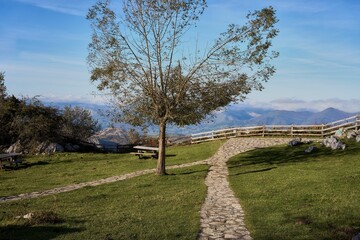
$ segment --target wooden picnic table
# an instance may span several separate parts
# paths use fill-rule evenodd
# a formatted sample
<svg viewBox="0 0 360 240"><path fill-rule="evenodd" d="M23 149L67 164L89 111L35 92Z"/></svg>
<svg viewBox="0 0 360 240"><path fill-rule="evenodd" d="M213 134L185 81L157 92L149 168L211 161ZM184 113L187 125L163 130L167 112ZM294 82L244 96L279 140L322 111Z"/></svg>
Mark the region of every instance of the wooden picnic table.
<svg viewBox="0 0 360 240"><path fill-rule="evenodd" d="M13 166L12 165L18 166L18 163L22 163L22 160L18 157L22 154L18 153L8 153L4 154L0 154L0 166L1 170L5 165Z"/></svg>
<svg viewBox="0 0 360 240"><path fill-rule="evenodd" d="M133 148L137 150L138 151L129 153L135 155L139 157L139 159L143 158L145 156L151 156L153 158L157 158L158 156L158 154L159 148L154 147L142 146L134 146Z"/></svg>

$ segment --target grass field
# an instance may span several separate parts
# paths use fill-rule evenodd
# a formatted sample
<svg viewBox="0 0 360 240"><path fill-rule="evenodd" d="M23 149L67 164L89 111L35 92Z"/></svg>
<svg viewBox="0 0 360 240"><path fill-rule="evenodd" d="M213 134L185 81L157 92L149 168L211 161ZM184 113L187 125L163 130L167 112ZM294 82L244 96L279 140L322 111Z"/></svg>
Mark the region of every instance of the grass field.
<svg viewBox="0 0 360 240"><path fill-rule="evenodd" d="M347 142L348 146L345 151L339 150L333 151L317 145L319 149L316 153L305 154L304 150L310 145L304 145L297 147L282 146L255 150L233 157L228 163L230 174L229 178L231 185L244 208L246 224L254 239L278 240L287 239L351 239L353 235L360 232L360 143Z"/></svg>
<svg viewBox="0 0 360 240"><path fill-rule="evenodd" d="M128 154L99 154L64 153L60 154L25 157L27 164L22 168L15 170L0 170L0 181L1 185L0 192L0 196L8 196L23 193L44 190L66 185L100 179L132 172L156 167L156 160L152 159L139 159L135 156ZM167 166L202 160L208 158L213 155L224 142L222 141L215 141L206 143L187 146L176 146L167 148Z"/></svg>
<svg viewBox="0 0 360 240"><path fill-rule="evenodd" d="M353 235L360 232L360 144L349 141L346 150L333 151L318 145L318 151L308 154L303 151L310 145L303 145L298 147L280 146L250 151L231 158L228 163L230 173L229 180L245 211L246 223L254 240L317 239L351 239ZM28 200L0 203L0 239L139 239L196 239L200 223L199 211L204 200L206 192L204 181L209 166L199 165L192 167L167 171L169 175L163 176L147 175L127 180L94 187L86 187L76 191ZM151 159L141 160L129 154L57 154L50 156L39 156L27 158L28 166L17 170L0 170L0 197L19 193L35 191L127 173L156 166L156 161ZM197 145L168 148L167 166L206 159L215 153L224 142L216 141ZM30 220L16 217L32 213L37 217Z"/></svg>
<svg viewBox="0 0 360 240"><path fill-rule="evenodd" d="M75 191L41 198L4 203L0 203L0 239L25 239L29 240L48 239L101 239L105 240L116 239L195 239L200 225L200 219L199 212L206 193L206 188L204 182L208 167L203 165L168 171L169 175L159 177L152 174L114 183L93 187L88 187ZM34 224L25 219L18 219L17 216L22 216L31 212L43 216L40 221ZM58 223L52 224L54 217ZM51 214L45 215L44 211Z"/></svg>

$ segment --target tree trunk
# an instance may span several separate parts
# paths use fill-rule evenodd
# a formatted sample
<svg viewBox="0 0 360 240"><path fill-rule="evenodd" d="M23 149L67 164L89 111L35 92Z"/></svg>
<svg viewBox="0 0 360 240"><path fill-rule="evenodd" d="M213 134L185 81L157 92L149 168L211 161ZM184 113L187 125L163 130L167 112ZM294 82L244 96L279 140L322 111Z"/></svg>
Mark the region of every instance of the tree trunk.
<svg viewBox="0 0 360 240"><path fill-rule="evenodd" d="M165 154L166 136L166 122L161 122L163 123L160 123L159 144L159 151L157 165L157 169L156 173L159 175L164 175L166 174L165 165Z"/></svg>

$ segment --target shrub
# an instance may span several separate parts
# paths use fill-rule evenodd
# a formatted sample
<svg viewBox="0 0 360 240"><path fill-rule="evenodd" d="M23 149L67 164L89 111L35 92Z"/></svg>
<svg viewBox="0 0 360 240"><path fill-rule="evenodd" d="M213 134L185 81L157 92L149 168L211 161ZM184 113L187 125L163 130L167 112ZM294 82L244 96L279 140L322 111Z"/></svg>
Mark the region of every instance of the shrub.
<svg viewBox="0 0 360 240"><path fill-rule="evenodd" d="M32 214L30 218L28 218L28 222L30 225L47 224L55 224L62 223L63 221L59 216L59 215L52 211L39 211L32 213Z"/></svg>
<svg viewBox="0 0 360 240"><path fill-rule="evenodd" d="M97 121L93 119L90 111L86 109L79 107L74 107L66 106L62 113L63 123L62 121L61 132L60 130L62 136L68 139L77 140L85 140L96 132L100 130L100 126Z"/></svg>

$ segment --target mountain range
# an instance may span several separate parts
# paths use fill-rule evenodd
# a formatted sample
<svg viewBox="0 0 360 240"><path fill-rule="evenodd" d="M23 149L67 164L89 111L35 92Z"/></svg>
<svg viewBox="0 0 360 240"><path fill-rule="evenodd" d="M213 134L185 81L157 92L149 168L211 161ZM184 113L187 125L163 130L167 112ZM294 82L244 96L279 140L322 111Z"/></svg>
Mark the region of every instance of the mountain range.
<svg viewBox="0 0 360 240"><path fill-rule="evenodd" d="M224 109L214 112L213 116L206 119L197 125L191 125L183 127L168 126L167 131L169 134L184 135L201 132L234 127L268 125L289 125L293 124L300 125L307 125L328 123L353 116L360 113L349 113L333 108L328 108L320 112L306 111L295 111L279 110L258 108L238 105L233 105ZM104 129L111 126L128 129L130 126L123 124L112 124L110 120L104 114L109 107L105 105L72 102L64 103L59 103L53 102L44 104L49 105L62 109L65 105L78 106L90 110L96 120L97 119ZM148 134L157 134L158 131L157 126L150 126L148 130Z"/></svg>
<svg viewBox="0 0 360 240"><path fill-rule="evenodd" d="M243 108L230 107L225 111L221 111L215 112L214 117L211 121L205 121L198 125L194 126L187 126L183 128L184 134L208 131L227 128L246 126L278 125L306 125L323 124L332 122L353 116L359 113L349 113L333 108L328 108L320 112L304 111L297 111L277 110L269 109L249 108L251 107Z"/></svg>

